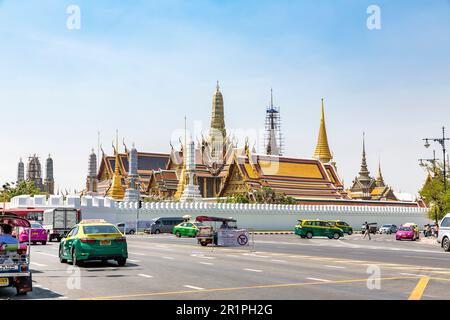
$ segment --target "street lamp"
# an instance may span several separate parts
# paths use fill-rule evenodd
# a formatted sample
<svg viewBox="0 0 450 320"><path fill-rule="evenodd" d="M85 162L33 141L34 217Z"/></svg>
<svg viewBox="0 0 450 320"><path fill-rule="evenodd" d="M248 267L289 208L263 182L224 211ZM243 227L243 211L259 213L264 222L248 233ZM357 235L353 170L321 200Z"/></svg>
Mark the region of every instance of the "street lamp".
<svg viewBox="0 0 450 320"><path fill-rule="evenodd" d="M450 140L450 138L446 138L445 135L445 127L442 127L442 138L424 138L423 140L425 141L424 146L427 148L431 147L430 146L430 141L437 142L442 146L443 154L443 171L444 185L444 189L445 193L447 189L446 172L446 149L445 142L449 140Z"/></svg>

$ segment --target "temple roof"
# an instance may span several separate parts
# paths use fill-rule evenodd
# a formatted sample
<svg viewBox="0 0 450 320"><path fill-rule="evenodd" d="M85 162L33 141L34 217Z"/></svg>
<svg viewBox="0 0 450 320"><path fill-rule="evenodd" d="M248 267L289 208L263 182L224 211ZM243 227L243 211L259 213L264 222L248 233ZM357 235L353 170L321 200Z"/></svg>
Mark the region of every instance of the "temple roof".
<svg viewBox="0 0 450 320"><path fill-rule="evenodd" d="M233 175L233 170L238 170L240 176L247 186L252 189L258 189L264 187L269 187L276 191L295 198L338 199L348 199L345 192L335 185L343 186L334 169L326 168L318 159L302 159L283 157L270 156L257 154L250 154L249 156L245 155L237 156L229 171L230 172L224 184L224 188L221 192L222 196L225 193L227 184ZM330 171L333 175L333 179L337 180L335 184L329 176Z"/></svg>

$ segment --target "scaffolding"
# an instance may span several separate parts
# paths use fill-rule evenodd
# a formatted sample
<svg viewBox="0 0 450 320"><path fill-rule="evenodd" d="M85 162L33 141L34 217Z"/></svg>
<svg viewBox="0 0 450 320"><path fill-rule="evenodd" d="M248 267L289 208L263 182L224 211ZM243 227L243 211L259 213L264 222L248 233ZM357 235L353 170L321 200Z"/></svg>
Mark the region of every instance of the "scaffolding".
<svg viewBox="0 0 450 320"><path fill-rule="evenodd" d="M280 108L273 105L273 95L271 90L271 101L270 106L266 108L265 129L264 145L265 153L269 155L276 155L280 156L283 154L284 144L284 140L281 131L281 125Z"/></svg>
<svg viewBox="0 0 450 320"><path fill-rule="evenodd" d="M39 159L36 155L35 155L28 157L27 172L27 181L33 181L36 187L42 190L43 190L42 179L41 165Z"/></svg>

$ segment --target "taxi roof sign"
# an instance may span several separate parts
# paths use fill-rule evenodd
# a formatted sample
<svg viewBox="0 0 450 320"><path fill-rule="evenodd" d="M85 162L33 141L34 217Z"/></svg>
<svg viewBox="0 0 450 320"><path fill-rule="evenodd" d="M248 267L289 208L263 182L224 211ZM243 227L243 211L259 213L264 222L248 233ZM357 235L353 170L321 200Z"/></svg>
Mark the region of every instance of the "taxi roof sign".
<svg viewBox="0 0 450 320"><path fill-rule="evenodd" d="M80 224L84 224L101 223L105 223L107 222L103 219L87 219L80 221Z"/></svg>

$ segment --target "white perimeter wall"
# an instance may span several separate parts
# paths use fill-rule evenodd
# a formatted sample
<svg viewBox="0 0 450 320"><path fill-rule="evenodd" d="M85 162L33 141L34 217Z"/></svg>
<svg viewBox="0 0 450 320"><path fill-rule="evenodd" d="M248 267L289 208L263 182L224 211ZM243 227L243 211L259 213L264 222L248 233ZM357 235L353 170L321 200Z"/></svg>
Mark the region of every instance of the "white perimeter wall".
<svg viewBox="0 0 450 320"><path fill-rule="evenodd" d="M421 227L430 221L427 217L427 209L418 207L410 208L405 207L367 206L310 205L277 205L255 204L227 204L198 202L194 203L160 202L153 203L143 203L143 207L139 211L139 220L148 220L159 217L179 217L190 214L193 218L200 215L206 215L222 217L232 217L237 219L239 227L257 230L292 230L298 219L307 219L342 220L347 222L358 231L364 222L376 222L380 224L391 223L399 225L408 222L415 222ZM43 196L19 196L13 198L8 208L22 208L33 207L40 208L71 207L81 209L83 219L102 218L112 223L127 222L135 222L138 214L137 203L123 202L117 202L110 198L83 196L85 197L70 196L65 200L60 196L52 196L48 199Z"/></svg>

